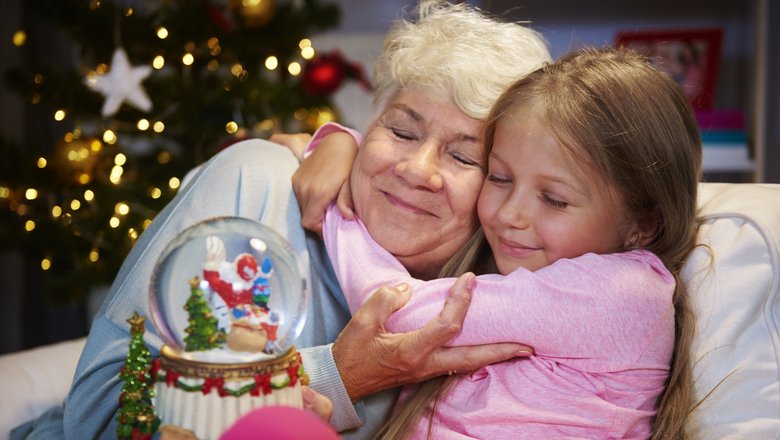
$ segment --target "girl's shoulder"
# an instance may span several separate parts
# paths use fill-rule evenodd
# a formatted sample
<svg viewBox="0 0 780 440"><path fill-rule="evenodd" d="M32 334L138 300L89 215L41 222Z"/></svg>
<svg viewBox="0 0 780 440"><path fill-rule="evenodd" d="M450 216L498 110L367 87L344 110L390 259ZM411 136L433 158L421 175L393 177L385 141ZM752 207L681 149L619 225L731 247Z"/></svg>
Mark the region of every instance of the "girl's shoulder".
<svg viewBox="0 0 780 440"><path fill-rule="evenodd" d="M564 277L577 279L606 287L610 286L616 289L635 288L639 287L650 289L673 287L675 283L674 277L657 255L650 251L638 249L629 251L603 254L589 253L574 258L558 260L546 268L541 269L537 272L540 276L559 278Z"/></svg>
<svg viewBox="0 0 780 440"><path fill-rule="evenodd" d="M665 278L674 279L673 275L665 265L659 256L651 251L644 249L636 249L634 250L612 254L609 254L628 261L635 262L639 267L652 269L650 270Z"/></svg>
<svg viewBox="0 0 780 440"><path fill-rule="evenodd" d="M644 249L637 249L628 251L602 254L588 253L569 260L585 266L605 269L614 268L622 268L640 270L651 270L660 274L667 274L671 275L661 259L654 252Z"/></svg>

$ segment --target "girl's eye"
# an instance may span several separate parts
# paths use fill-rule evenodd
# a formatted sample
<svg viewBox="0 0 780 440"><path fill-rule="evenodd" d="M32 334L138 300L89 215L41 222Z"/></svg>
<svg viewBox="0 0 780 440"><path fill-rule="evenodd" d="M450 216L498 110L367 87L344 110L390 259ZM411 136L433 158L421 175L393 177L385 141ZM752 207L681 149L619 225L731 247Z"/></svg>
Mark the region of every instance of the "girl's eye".
<svg viewBox="0 0 780 440"><path fill-rule="evenodd" d="M546 194L542 194L541 197L543 202L554 208L558 209L562 209L567 208L569 204L566 202L552 198Z"/></svg>
<svg viewBox="0 0 780 440"><path fill-rule="evenodd" d="M501 184L512 182L508 178L498 175L494 173L489 173L486 177L488 181Z"/></svg>

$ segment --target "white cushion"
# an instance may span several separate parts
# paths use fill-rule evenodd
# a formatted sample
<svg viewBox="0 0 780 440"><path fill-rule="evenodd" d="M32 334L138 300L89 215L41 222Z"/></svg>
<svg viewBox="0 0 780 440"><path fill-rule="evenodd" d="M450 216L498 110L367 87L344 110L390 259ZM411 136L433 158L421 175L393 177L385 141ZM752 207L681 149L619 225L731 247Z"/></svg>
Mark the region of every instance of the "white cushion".
<svg viewBox="0 0 780 440"><path fill-rule="evenodd" d="M75 340L53 344L33 349L0 356L0 439L6 439L13 428L36 417L50 408L62 404L69 390L80 354L87 338L81 338Z"/></svg>
<svg viewBox="0 0 780 440"><path fill-rule="evenodd" d="M702 439L775 439L780 436L780 298L780 185L762 184L704 184L700 185L699 213L706 219L700 229L698 242L704 244L693 252L683 271L697 315L698 327L693 349L694 371L698 399L706 397L691 421Z"/></svg>

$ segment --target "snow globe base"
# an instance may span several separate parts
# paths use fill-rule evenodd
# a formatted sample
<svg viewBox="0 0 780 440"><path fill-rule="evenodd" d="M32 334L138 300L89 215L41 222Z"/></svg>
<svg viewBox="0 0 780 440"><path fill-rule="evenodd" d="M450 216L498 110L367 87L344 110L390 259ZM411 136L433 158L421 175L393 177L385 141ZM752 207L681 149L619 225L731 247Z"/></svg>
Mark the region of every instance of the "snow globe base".
<svg viewBox="0 0 780 440"><path fill-rule="evenodd" d="M265 406L289 406L299 408L303 407L301 386L307 383L298 352L294 346L278 358L250 363L229 364L196 362L185 358L177 351L163 345L160 358L153 367L156 377L156 390L155 407L163 423L191 430L199 440L216 439L243 415L254 409Z"/></svg>

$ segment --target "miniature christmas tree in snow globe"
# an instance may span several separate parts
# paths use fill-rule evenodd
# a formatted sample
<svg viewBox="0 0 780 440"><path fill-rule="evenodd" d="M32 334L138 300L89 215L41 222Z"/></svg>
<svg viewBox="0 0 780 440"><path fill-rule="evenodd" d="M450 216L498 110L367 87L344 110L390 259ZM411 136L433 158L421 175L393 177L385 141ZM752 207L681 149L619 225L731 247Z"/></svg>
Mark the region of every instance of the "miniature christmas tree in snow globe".
<svg viewBox="0 0 780 440"><path fill-rule="evenodd" d="M191 294L184 307L189 314L190 326L184 330L188 335L184 338L185 344L184 351L191 352L208 350L218 348L225 340L225 333L223 328L220 328L218 319L212 315L212 311L205 298L198 278L196 277L190 282L191 290Z"/></svg>
<svg viewBox="0 0 780 440"><path fill-rule="evenodd" d="M163 423L191 430L200 439L216 438L238 418L251 409L268 405L302 406L301 384L305 380L299 354L293 345L305 322L308 294L289 244L273 230L253 220L234 217L224 217L201 222L185 230L170 243L159 259L151 284L150 299L153 322L164 340L158 372L156 406Z"/></svg>

